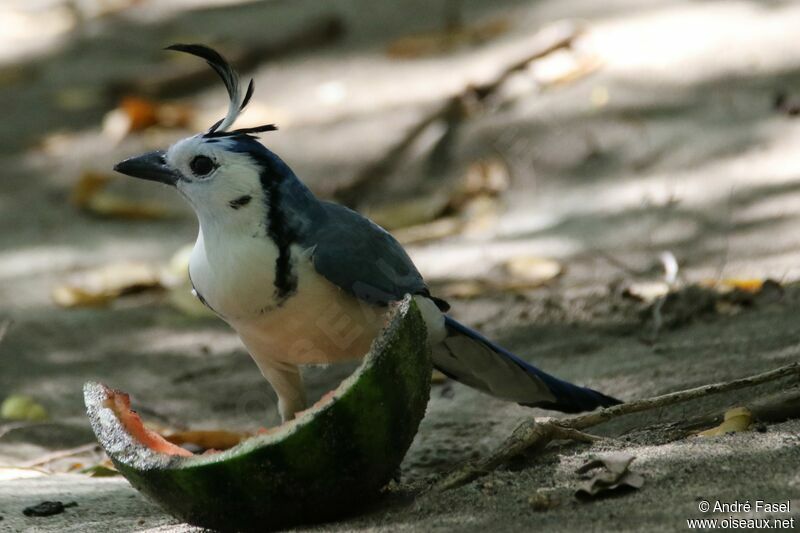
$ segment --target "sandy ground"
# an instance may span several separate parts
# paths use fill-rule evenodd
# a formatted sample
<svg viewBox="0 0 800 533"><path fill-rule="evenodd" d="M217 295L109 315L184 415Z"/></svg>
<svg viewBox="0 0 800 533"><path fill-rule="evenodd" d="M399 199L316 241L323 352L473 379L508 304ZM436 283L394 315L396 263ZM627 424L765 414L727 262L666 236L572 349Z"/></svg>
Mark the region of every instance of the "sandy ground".
<svg viewBox="0 0 800 533"><path fill-rule="evenodd" d="M525 75L511 81L492 110L466 122L453 142L455 170L481 156L499 154L510 164L512 182L498 217L478 230L409 249L421 270L433 284L481 275L504 260L523 254L555 259L565 266L565 275L543 288L518 294L487 293L470 300L451 299L454 314L553 374L631 400L768 370L798 359L800 290L790 283L800 278L800 181L800 122L772 107L777 92L798 93L800 5L784 2L593 1L464 2L468 22L504 17L514 21L506 34L476 49L417 60L390 60L383 51L392 38L437 27L442 5L432 2L330 2L325 10L340 14L349 30L339 43L278 58L256 68L256 118L279 122L283 130L264 139L320 194L330 195L393 144L430 108L471 81L481 81L529 50L533 31L560 18L582 21L587 31L577 48L603 65L594 74L573 82L539 89ZM155 222L101 220L77 212L65 199L82 169L105 170L127 154L168 144L183 132L149 133L114 144L100 134L100 121L112 105L97 88L142 75L164 58L158 48L176 40L247 41L285 34L321 10L311 1L246 3L175 1L173 9L149 1L130 11L87 22L68 36L59 33L57 17L39 42L17 36L18 56L0 56L0 97L5 113L0 132L0 224L0 318L14 320L0 347L0 398L13 393L31 394L46 406L54 422L5 432L0 438L0 464L13 464L92 441L79 393L83 382L92 378L132 392L151 419L165 425L248 428L277 422L274 397L234 335L219 320L184 317L159 297L126 298L107 309L63 310L51 303L50 289L73 271L124 259L164 261L195 236L195 222L174 194L133 183L113 184L121 192L174 205L179 217ZM800 422L764 424L763 430L704 439L665 438L668 425L798 385L780 382L628 418L596 429L616 441L592 447L566 444L445 494L421 491L435 476L492 450L522 419L550 414L491 399L455 383L434 384L426 418L403 465L401 483L375 509L318 530L436 530L671 531L687 529L686 519L700 517L699 500L794 501L792 511L774 518L800 517ZM0 482L0 531L195 531L158 510L121 479L61 474ZM700 313L663 330L654 343L645 341L651 327L640 319L641 304L621 297L614 286L659 277L656 258L666 249L678 258L684 283L717 278L772 278L787 284L782 294L750 305ZM573 470L595 452L621 449L638 457L632 467L646 479L642 490L589 504L571 497L579 481ZM21 509L44 500L76 501L79 505L50 518L25 518ZM306 376L312 395L322 394L346 374L346 369L311 369ZM222 88L215 86L187 100L212 118L221 110ZM528 499L545 489L560 505L538 513ZM419 182L419 164L401 170Z"/></svg>

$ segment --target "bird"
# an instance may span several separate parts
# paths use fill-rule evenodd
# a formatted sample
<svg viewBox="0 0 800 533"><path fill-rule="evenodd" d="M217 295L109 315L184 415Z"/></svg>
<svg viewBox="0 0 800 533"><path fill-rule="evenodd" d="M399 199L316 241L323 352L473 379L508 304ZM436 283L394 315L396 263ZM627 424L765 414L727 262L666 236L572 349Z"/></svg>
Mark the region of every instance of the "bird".
<svg viewBox="0 0 800 533"><path fill-rule="evenodd" d="M189 277L195 296L233 328L277 396L279 413L284 423L308 407L301 371L303 365L335 363L363 358L382 329L390 304L412 295L425 321L433 365L449 378L506 401L568 413L587 411L622 402L598 391L573 384L546 373L448 315L449 304L434 295L405 250L391 234L353 209L317 198L282 159L263 145L259 135L278 129L274 124L234 129L234 123L254 95L252 78L243 92L237 71L218 51L201 44L175 44L165 48L203 58L225 84L229 99L227 114L206 131L175 142L168 149L149 152L123 160L113 167L118 173L174 187L193 208L199 223L198 235L189 259Z"/></svg>

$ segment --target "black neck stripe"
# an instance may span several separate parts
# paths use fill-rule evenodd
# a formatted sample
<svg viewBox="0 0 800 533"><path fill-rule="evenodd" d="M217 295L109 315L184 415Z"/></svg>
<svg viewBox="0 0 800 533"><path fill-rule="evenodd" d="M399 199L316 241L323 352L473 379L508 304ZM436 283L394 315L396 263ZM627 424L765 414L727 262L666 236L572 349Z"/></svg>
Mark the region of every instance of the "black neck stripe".
<svg viewBox="0 0 800 533"><path fill-rule="evenodd" d="M276 260L274 284L276 296L280 303L291 296L297 289L297 277L293 269L290 246L295 240L295 236L286 222L286 218L281 206L280 178L270 175L265 172L261 176L262 185L267 193L267 205L268 209L267 232L277 247L279 253Z"/></svg>

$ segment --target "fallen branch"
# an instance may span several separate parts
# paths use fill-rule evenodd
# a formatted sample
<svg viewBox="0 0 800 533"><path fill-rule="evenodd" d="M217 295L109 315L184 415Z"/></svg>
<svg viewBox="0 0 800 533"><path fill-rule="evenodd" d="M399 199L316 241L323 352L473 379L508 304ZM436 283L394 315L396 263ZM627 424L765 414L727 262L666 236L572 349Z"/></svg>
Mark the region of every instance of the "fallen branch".
<svg viewBox="0 0 800 533"><path fill-rule="evenodd" d="M476 463L470 463L448 475L435 485L435 490L447 490L464 485L491 472L527 450L540 450L554 440L575 440L583 442L593 442L603 438L584 433L582 430L625 415L666 407L703 397L758 385L791 376L800 376L800 363L793 363L774 370L732 381L712 384L618 405L587 414L559 420L553 419L538 422L534 419L525 421L516 428L508 439L503 443L488 457Z"/></svg>
<svg viewBox="0 0 800 533"><path fill-rule="evenodd" d="M490 81L480 84L469 84L457 94L447 97L444 102L420 120L416 125L412 126L399 142L390 148L380 159L364 168L351 182L337 190L334 195L337 200L345 205L354 206L367 194L369 189L377 186L375 180L387 176L399 163L414 143L431 125L440 121L445 121L450 129L468 115L475 105L482 103L493 94L515 73L526 68L531 62L565 48L569 48L582 31L575 25L568 22L543 30L540 40L531 52L505 66Z"/></svg>
<svg viewBox="0 0 800 533"><path fill-rule="evenodd" d="M747 408L751 412L753 420L762 423L780 423L791 419L800 418L800 387L793 388L743 402L739 406ZM728 409L717 409L686 420L680 421L669 425L665 428L673 433L675 440L683 438L700 430L706 429L718 424L723 420Z"/></svg>
<svg viewBox="0 0 800 533"><path fill-rule="evenodd" d="M85 444L72 448L52 452L39 457L39 458L24 462L16 466L27 468L46 465L54 461L94 451L99 451L99 444L94 442Z"/></svg>

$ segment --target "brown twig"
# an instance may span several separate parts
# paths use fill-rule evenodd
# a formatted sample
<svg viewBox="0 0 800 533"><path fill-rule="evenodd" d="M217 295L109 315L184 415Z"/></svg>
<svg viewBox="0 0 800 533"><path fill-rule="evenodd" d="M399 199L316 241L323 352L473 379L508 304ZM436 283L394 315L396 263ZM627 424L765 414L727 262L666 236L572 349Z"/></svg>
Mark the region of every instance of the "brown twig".
<svg viewBox="0 0 800 533"><path fill-rule="evenodd" d="M464 485L491 472L515 457L528 450L540 450L554 440L577 440L583 442L592 442L602 438L586 434L582 430L595 426L621 416L665 407L707 396L758 385L791 376L800 376L800 363L793 363L774 370L736 380L712 384L622 404L583 415L559 420L552 419L541 422L534 420L526 420L516 428L508 439L504 442L488 457L476 463L470 463L449 474L434 487L438 490L447 490Z"/></svg>
<svg viewBox="0 0 800 533"><path fill-rule="evenodd" d="M14 466L19 466L25 468L29 468L38 466L42 466L57 460L74 456L99 449L99 445L96 442L84 444L70 449L59 450L43 455L36 459L31 460Z"/></svg>
<svg viewBox="0 0 800 533"><path fill-rule="evenodd" d="M793 363L770 371L736 380L706 385L694 388L622 404L565 420L560 420L558 424L577 429L585 429L624 415L645 411L677 404L709 395L717 394L754 386L791 376L800 376L800 363Z"/></svg>
<svg viewBox="0 0 800 533"><path fill-rule="evenodd" d="M413 144L432 124L444 120L450 125L459 123L476 103L480 104L493 94L515 73L525 68L532 62L559 50L570 47L582 31L572 23L564 23L542 31L539 40L532 51L505 66L490 81L480 84L469 84L457 94L449 96L443 102L409 129L407 133L378 160L368 165L347 185L338 189L334 194L335 198L346 205L355 206L366 194L369 189L376 186L376 181L387 175L396 167Z"/></svg>
<svg viewBox="0 0 800 533"><path fill-rule="evenodd" d="M737 407L746 407L750 412L754 421L761 423L777 423L796 418L800 418L800 387L796 387L786 390L738 403ZM676 440L719 424L725 417L730 408L729 407L722 409L716 409L691 418L666 425L662 424L652 426L644 429L659 429L666 430L669 439Z"/></svg>

